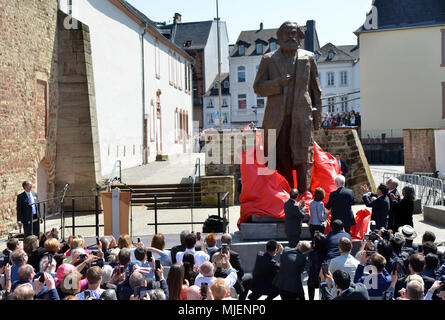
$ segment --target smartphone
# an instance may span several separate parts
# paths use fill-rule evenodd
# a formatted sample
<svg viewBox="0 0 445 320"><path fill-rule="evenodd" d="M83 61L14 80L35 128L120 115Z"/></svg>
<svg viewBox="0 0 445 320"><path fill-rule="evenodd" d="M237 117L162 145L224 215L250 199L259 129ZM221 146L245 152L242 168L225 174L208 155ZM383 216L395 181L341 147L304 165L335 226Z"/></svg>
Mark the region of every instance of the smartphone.
<svg viewBox="0 0 445 320"><path fill-rule="evenodd" d="M208 283L204 282L201 283L201 288L200 292L201 294L202 300L205 300L207 297L207 293Z"/></svg>
<svg viewBox="0 0 445 320"><path fill-rule="evenodd" d="M115 266L117 267L114 267L114 273L115 275L119 274L119 267Z"/></svg>
<svg viewBox="0 0 445 320"><path fill-rule="evenodd" d="M423 246L424 245L420 244L418 246L418 252L422 253L423 251Z"/></svg>
<svg viewBox="0 0 445 320"><path fill-rule="evenodd" d="M84 298L85 300L89 298L90 298L90 292L88 291L84 291Z"/></svg>
<svg viewBox="0 0 445 320"><path fill-rule="evenodd" d="M321 268L324 275L327 275L328 273L328 264L326 263L322 263Z"/></svg>
<svg viewBox="0 0 445 320"><path fill-rule="evenodd" d="M80 254L79 256L79 260L86 260L87 256L87 254Z"/></svg>
<svg viewBox="0 0 445 320"><path fill-rule="evenodd" d="M196 234L197 238L197 241L200 241L201 239L201 232L197 232Z"/></svg>
<svg viewBox="0 0 445 320"><path fill-rule="evenodd" d="M53 259L53 257L50 253L48 256L48 267L50 267L52 263Z"/></svg>
<svg viewBox="0 0 445 320"><path fill-rule="evenodd" d="M147 259L149 261L151 261L152 257L152 252L151 251L147 251L147 255L146 253Z"/></svg>
<svg viewBox="0 0 445 320"><path fill-rule="evenodd" d="M221 252L225 254L229 253L228 252L228 245L224 243L224 244L221 245Z"/></svg>
<svg viewBox="0 0 445 320"><path fill-rule="evenodd" d="M96 243L98 247L102 244L101 243L98 236L97 238L96 236Z"/></svg>
<svg viewBox="0 0 445 320"><path fill-rule="evenodd" d="M125 267L124 265L120 265L119 270L120 274L124 273Z"/></svg>
<svg viewBox="0 0 445 320"><path fill-rule="evenodd" d="M139 299L141 299L145 297L147 293L147 288L146 288L142 286L139 286L134 288L134 297L139 297Z"/></svg>
<svg viewBox="0 0 445 320"><path fill-rule="evenodd" d="M139 244L141 241L141 240L138 236L137 241Z"/></svg>
<svg viewBox="0 0 445 320"><path fill-rule="evenodd" d="M161 269L161 265L160 260L155 260L155 263L156 269Z"/></svg>
<svg viewBox="0 0 445 320"><path fill-rule="evenodd" d="M41 273L40 277L39 278L39 282L44 283L45 281L44 273Z"/></svg>

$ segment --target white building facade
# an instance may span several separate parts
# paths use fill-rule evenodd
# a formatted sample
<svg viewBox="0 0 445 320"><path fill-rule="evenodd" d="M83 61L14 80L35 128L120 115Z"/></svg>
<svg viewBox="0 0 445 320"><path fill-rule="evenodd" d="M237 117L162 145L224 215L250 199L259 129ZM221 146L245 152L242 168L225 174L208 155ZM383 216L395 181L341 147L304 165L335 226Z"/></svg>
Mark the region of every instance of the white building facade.
<svg viewBox="0 0 445 320"><path fill-rule="evenodd" d="M59 9L76 19L89 26L91 42L98 129L100 145L101 173L103 177L111 172L116 160L122 160L122 168L128 168L154 161L160 156L167 156L191 151L192 105L192 92L191 66L193 59L184 51L161 35L148 18L126 2L122 0L59 0Z"/></svg>
<svg viewBox="0 0 445 320"><path fill-rule="evenodd" d="M219 98L218 75L214 80L209 89L203 97L204 113L204 129L208 129L212 128L216 129L220 129L219 116ZM221 75L221 99L222 129L231 129L231 105L230 84L229 73L225 73Z"/></svg>
<svg viewBox="0 0 445 320"><path fill-rule="evenodd" d="M324 46L315 52L322 91L323 104L322 113L324 114L335 115L339 113L355 111L360 112L360 82L360 72L359 49L357 46L336 46L329 43Z"/></svg>

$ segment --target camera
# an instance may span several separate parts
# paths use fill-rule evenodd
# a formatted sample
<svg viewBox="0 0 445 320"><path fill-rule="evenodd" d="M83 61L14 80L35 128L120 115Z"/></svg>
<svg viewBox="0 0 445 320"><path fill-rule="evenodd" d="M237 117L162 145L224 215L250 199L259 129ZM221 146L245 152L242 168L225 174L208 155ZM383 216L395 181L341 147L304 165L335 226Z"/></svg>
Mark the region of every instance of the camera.
<svg viewBox="0 0 445 320"><path fill-rule="evenodd" d="M224 243L221 245L221 253L226 254L228 253L228 245Z"/></svg>
<svg viewBox="0 0 445 320"><path fill-rule="evenodd" d="M326 263L322 263L321 267L322 271L325 276L327 275L329 271L328 268L328 264Z"/></svg>
<svg viewBox="0 0 445 320"><path fill-rule="evenodd" d="M147 261L151 261L152 257L152 252L151 251L147 251L146 257L147 255Z"/></svg>
<svg viewBox="0 0 445 320"><path fill-rule="evenodd" d="M138 286L134 288L134 294L133 292L134 297L139 297L139 299L141 299L145 297L147 293L147 288L142 286Z"/></svg>
<svg viewBox="0 0 445 320"><path fill-rule="evenodd" d="M384 228L382 228L380 229L381 233L381 237L386 240L390 240L390 235L389 231Z"/></svg>
<svg viewBox="0 0 445 320"><path fill-rule="evenodd" d="M198 232L196 233L197 241L199 241L201 240L201 232Z"/></svg>
<svg viewBox="0 0 445 320"><path fill-rule="evenodd" d="M84 298L85 300L89 298L90 298L90 293L87 289L85 292L84 290Z"/></svg>
<svg viewBox="0 0 445 320"><path fill-rule="evenodd" d="M87 258L87 254L80 254L78 259L81 260L86 260Z"/></svg>
<svg viewBox="0 0 445 320"><path fill-rule="evenodd" d="M3 256L1 257L0 258L0 268L2 268L6 266L9 262L9 257Z"/></svg>
<svg viewBox="0 0 445 320"><path fill-rule="evenodd" d="M201 283L201 288L200 292L201 294L202 300L205 300L207 297L207 293L208 283L204 282Z"/></svg>
<svg viewBox="0 0 445 320"><path fill-rule="evenodd" d="M161 269L161 264L160 260L155 260L155 263L156 269Z"/></svg>
<svg viewBox="0 0 445 320"><path fill-rule="evenodd" d="M366 250L366 256L369 257L373 255L373 254L377 252L374 250Z"/></svg>
<svg viewBox="0 0 445 320"><path fill-rule="evenodd" d="M45 278L44 273L41 273L39 278L39 282L42 283L46 282L45 281Z"/></svg>
<svg viewBox="0 0 445 320"><path fill-rule="evenodd" d="M104 259L97 259L99 260L92 261L91 266L92 267L97 266L101 268L105 267L104 266Z"/></svg>

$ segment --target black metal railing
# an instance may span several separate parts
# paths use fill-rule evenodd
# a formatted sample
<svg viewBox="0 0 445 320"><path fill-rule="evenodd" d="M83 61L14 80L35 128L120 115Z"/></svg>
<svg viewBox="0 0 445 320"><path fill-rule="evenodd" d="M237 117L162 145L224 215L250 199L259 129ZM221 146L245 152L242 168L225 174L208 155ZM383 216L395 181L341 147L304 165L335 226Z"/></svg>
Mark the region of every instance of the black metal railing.
<svg viewBox="0 0 445 320"><path fill-rule="evenodd" d="M158 226L183 225L191 225L193 232L193 225L203 225L206 221L195 222L193 218L193 214L191 214L191 218L189 222L158 222L159 218L158 211L164 209L172 209L170 208L164 208L158 207L158 195L153 195L154 201L154 223L147 223L148 226L155 226L155 234L158 234ZM227 199L230 192L202 192L208 194L217 194L217 205L213 207L205 207L208 208L217 208L218 217L221 218L221 212L224 222L227 221L227 225L225 225L223 232L224 233L229 231L229 208L227 204ZM193 207L193 203L190 208L192 213Z"/></svg>

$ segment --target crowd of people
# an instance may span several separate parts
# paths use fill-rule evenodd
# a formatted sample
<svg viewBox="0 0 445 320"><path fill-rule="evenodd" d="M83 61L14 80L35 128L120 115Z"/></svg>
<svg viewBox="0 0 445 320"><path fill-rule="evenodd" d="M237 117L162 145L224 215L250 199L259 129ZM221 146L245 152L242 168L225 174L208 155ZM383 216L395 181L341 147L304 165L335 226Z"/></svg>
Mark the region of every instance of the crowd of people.
<svg viewBox="0 0 445 320"><path fill-rule="evenodd" d="M321 128L346 127L351 126L356 126L361 127L361 116L359 112L351 111L349 112L344 112L335 114L331 113L327 113L322 115L322 119Z"/></svg>
<svg viewBox="0 0 445 320"><path fill-rule="evenodd" d="M66 241L58 239L58 229L54 228L49 232L26 236L23 243L15 238L8 239L7 248L0 254L0 297L5 300L221 300L225 299L256 300L263 296L270 300L279 296L283 300L314 300L317 288L320 300L384 300L397 299L420 300L445 300L445 255L437 249L435 234L429 231L422 234L422 244L417 245L412 242L417 235L413 227L412 206L415 196L409 186L404 188L401 196L397 190L399 181L393 177L379 187L374 195L367 186L362 186L365 205L372 207L371 225L360 244L360 249L352 255L354 244L350 231L355 222L351 207L354 202L352 191L344 187L345 177L340 175L335 178L338 189L330 193L328 200L324 206L325 191L319 187L306 213L304 200L298 200L298 191L293 189L284 207L286 216L285 227L289 242L284 246L275 240L269 240L263 250L258 251L252 273L244 272L241 262L244 258L232 249L232 236L224 233L219 237L214 233L203 234L186 231L181 232L178 244L167 251L164 234L154 234L148 247L139 238L134 243L129 235L121 235L117 240L112 237L96 238L96 245L89 249L81 236L70 236ZM300 241L301 221L308 221L312 241ZM304 273L308 274L306 298L302 278ZM329 227L327 210L331 210Z"/></svg>

